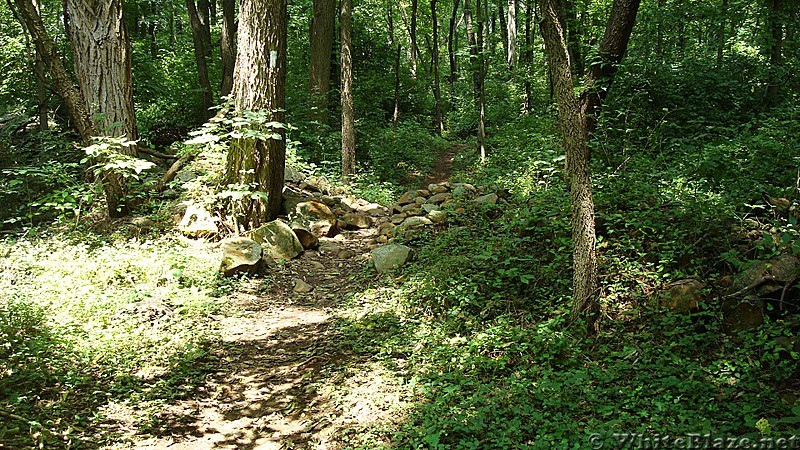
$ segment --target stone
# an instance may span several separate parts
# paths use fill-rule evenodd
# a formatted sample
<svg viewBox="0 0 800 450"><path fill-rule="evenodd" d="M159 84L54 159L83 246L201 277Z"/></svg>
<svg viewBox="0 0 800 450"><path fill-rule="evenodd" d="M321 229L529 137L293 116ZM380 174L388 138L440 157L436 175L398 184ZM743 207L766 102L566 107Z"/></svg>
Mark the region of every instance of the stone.
<svg viewBox="0 0 800 450"><path fill-rule="evenodd" d="M217 235L219 231L216 223L216 219L202 206L195 204L190 204L178 225L179 231L187 236L199 238L210 237Z"/></svg>
<svg viewBox="0 0 800 450"><path fill-rule="evenodd" d="M420 215L422 212L423 211L419 208L410 208L404 213L408 216L407 217Z"/></svg>
<svg viewBox="0 0 800 450"><path fill-rule="evenodd" d="M294 286L293 290L297 293L308 293L313 291L314 287L303 280L299 278L295 278L294 282Z"/></svg>
<svg viewBox="0 0 800 450"><path fill-rule="evenodd" d="M782 290L787 283L790 283L800 277L800 259L791 255L782 255L770 260L757 262L749 268L734 277L728 291L728 295L735 294L739 294L743 295L754 294L760 297L764 297Z"/></svg>
<svg viewBox="0 0 800 450"><path fill-rule="evenodd" d="M407 213L408 211L416 209L419 209L419 206L415 203L410 203L403 206L402 211Z"/></svg>
<svg viewBox="0 0 800 450"><path fill-rule="evenodd" d="M297 204L290 218L293 227L302 228L308 230L318 237L333 236L338 233L338 225L336 217L327 205L318 201L312 200L303 202Z"/></svg>
<svg viewBox="0 0 800 450"><path fill-rule="evenodd" d="M496 204L499 200L499 196L493 193L477 197L473 200L476 204L489 205Z"/></svg>
<svg viewBox="0 0 800 450"><path fill-rule="evenodd" d="M294 232L304 249L313 249L319 247L319 240L317 236L312 233L308 230L301 228L293 227L292 230Z"/></svg>
<svg viewBox="0 0 800 450"><path fill-rule="evenodd" d="M443 193L438 193L432 196L428 199L428 203L439 204L451 198L453 194L445 192L441 192Z"/></svg>
<svg viewBox="0 0 800 450"><path fill-rule="evenodd" d="M306 176L302 173L289 164L286 164L284 171L284 179L286 182L299 183L305 180Z"/></svg>
<svg viewBox="0 0 800 450"><path fill-rule="evenodd" d="M429 190L425 189L420 189L416 191L416 192L418 196L427 198L427 197L431 196L431 192Z"/></svg>
<svg viewBox="0 0 800 450"><path fill-rule="evenodd" d="M461 207L457 207L453 212L456 214L464 214L466 212L465 208Z"/></svg>
<svg viewBox="0 0 800 450"><path fill-rule="evenodd" d="M373 221L371 217L362 213L348 213L343 216L342 220L344 223L346 229L363 229L371 227L373 223Z"/></svg>
<svg viewBox="0 0 800 450"><path fill-rule="evenodd" d="M425 212L426 214L431 212L434 211L440 210L442 208L438 205L428 203L421 206L421 210Z"/></svg>
<svg viewBox="0 0 800 450"><path fill-rule="evenodd" d="M380 244L384 244L388 242L388 236L384 235L382 235L377 238L376 239L376 243Z"/></svg>
<svg viewBox="0 0 800 450"><path fill-rule="evenodd" d="M725 331L730 333L733 332L744 331L759 327L763 324L765 309L763 301L759 298L755 296L748 296L742 299L734 298L726 299L723 303L721 308L723 317L722 324Z"/></svg>
<svg viewBox="0 0 800 450"><path fill-rule="evenodd" d="M381 235L388 235L394 227L394 224L390 222L382 222L378 227L378 234Z"/></svg>
<svg viewBox="0 0 800 450"><path fill-rule="evenodd" d="M319 248L319 252L323 254L337 254L342 250L341 247L335 244L328 242L327 243L323 243Z"/></svg>
<svg viewBox="0 0 800 450"><path fill-rule="evenodd" d="M303 252L304 248L294 231L287 224L277 219L247 233L247 236L262 246L264 251L264 255L268 256L277 261L291 259Z"/></svg>
<svg viewBox="0 0 800 450"><path fill-rule="evenodd" d="M356 252L352 250L348 249L344 249L337 254L337 258L342 259L348 259L353 257L356 256Z"/></svg>
<svg viewBox="0 0 800 450"><path fill-rule="evenodd" d="M415 204L419 206L423 205L423 204L427 203L427 198L423 197L420 196L415 199Z"/></svg>
<svg viewBox="0 0 800 450"><path fill-rule="evenodd" d="M414 201L418 195L415 191L407 191L407 192L403 194L397 202L400 205L405 205L414 202Z"/></svg>
<svg viewBox="0 0 800 450"><path fill-rule="evenodd" d="M440 224L446 222L447 218L447 214L445 211L437 210L433 210L425 216L434 223Z"/></svg>
<svg viewBox="0 0 800 450"><path fill-rule="evenodd" d="M378 273L383 273L397 269L403 266L408 261L411 252L411 248L400 244L391 244L375 248L371 253L374 265Z"/></svg>
<svg viewBox="0 0 800 450"><path fill-rule="evenodd" d="M322 203L331 208L338 205L339 201L338 202L336 198L325 195L324 195L319 198L319 199Z"/></svg>
<svg viewBox="0 0 800 450"><path fill-rule="evenodd" d="M444 193L448 192L448 188L444 185L436 184L429 184L427 188L431 193L436 194Z"/></svg>
<svg viewBox="0 0 800 450"><path fill-rule="evenodd" d="M425 226L431 225L434 223L426 217L414 216L408 218L401 224L397 226L394 230L395 234L399 234L411 229L421 228Z"/></svg>
<svg viewBox="0 0 800 450"><path fill-rule="evenodd" d="M393 214L397 214L402 213L402 210L403 206L398 204L393 204L390 209L390 213Z"/></svg>
<svg viewBox="0 0 800 450"><path fill-rule="evenodd" d="M223 277L229 277L239 273L248 273L253 274L257 272L261 264L263 252L262 246L252 239L241 237L236 237L223 240L220 245L222 252L222 259L219 270Z"/></svg>
<svg viewBox="0 0 800 450"><path fill-rule="evenodd" d="M397 225L401 223L405 220L406 216L406 215L402 213L400 214L396 214L392 215L390 219L392 224L393 224Z"/></svg>
<svg viewBox="0 0 800 450"><path fill-rule="evenodd" d="M659 306L665 307L671 311L681 314L688 314L698 309L699 303L703 298L703 291L706 285L698 280L690 279L677 281L668 285L658 293L657 298Z"/></svg>
<svg viewBox="0 0 800 450"><path fill-rule="evenodd" d="M365 213L371 216L382 216L386 214L385 208L379 204L373 203L368 203L367 205L359 206L357 209L358 212Z"/></svg>
<svg viewBox="0 0 800 450"><path fill-rule="evenodd" d="M324 270L325 268L325 266L321 263L317 261L309 261L308 264L309 267L315 270Z"/></svg>
<svg viewBox="0 0 800 450"><path fill-rule="evenodd" d="M195 179L199 176L191 171L185 170L177 173L174 179L178 184L183 184Z"/></svg>

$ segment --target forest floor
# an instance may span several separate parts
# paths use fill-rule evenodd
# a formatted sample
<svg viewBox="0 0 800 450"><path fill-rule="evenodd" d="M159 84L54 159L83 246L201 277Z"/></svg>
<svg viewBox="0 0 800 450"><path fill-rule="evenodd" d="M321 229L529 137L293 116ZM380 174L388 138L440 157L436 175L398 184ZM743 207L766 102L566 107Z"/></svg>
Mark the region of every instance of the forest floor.
<svg viewBox="0 0 800 450"><path fill-rule="evenodd" d="M158 449L271 449L304 448L326 449L341 447L348 434L398 423L413 394L396 374L387 373L383 366L373 363L374 355L364 354L343 343L338 328L361 310L372 307L361 293L366 282L363 267L369 262L372 239L378 234L375 228L344 232L333 238L322 238L320 251L307 251L299 257L275 268L265 280L252 279L249 290L234 293L229 297L231 314L224 314L219 323L219 345L216 349L214 366L204 385L188 398L175 402L160 414L163 433L146 439L130 434L128 444L112 448ZM450 177L456 155L464 146L455 146L440 157L423 185L445 181ZM298 293L293 290L296 279L301 279L315 288L310 293ZM369 432L371 444L388 443L388 434ZM125 412L121 410L116 419L124 423Z"/></svg>

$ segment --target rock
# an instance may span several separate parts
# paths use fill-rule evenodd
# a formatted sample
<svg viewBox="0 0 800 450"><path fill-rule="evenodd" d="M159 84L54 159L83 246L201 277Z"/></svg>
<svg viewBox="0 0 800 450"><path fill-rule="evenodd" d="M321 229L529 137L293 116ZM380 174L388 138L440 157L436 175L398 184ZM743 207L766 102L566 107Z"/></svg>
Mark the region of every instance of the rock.
<svg viewBox="0 0 800 450"><path fill-rule="evenodd" d="M397 214L402 213L402 205L397 204L393 204L390 209L390 213L393 214Z"/></svg>
<svg viewBox="0 0 800 450"><path fill-rule="evenodd" d="M293 290L297 293L308 293L313 291L314 287L303 280L299 278L295 278L294 282L294 286Z"/></svg>
<svg viewBox="0 0 800 450"><path fill-rule="evenodd" d="M360 213L347 213L342 219L347 229L363 229L368 228L372 226L373 222L371 217Z"/></svg>
<svg viewBox="0 0 800 450"><path fill-rule="evenodd" d="M316 235L315 235L308 230L301 228L293 227L292 230L294 232L304 249L313 249L319 247L319 240Z"/></svg>
<svg viewBox="0 0 800 450"><path fill-rule="evenodd" d="M417 197L414 202L415 202L416 205L420 206L426 203L427 203L427 198L423 197L419 196L421 197Z"/></svg>
<svg viewBox="0 0 800 450"><path fill-rule="evenodd" d="M401 223L405 220L406 216L404 213L400 213L402 214L396 214L392 215L390 219L392 224L393 224L397 225Z"/></svg>
<svg viewBox="0 0 800 450"><path fill-rule="evenodd" d="M447 213L444 211L438 210L434 210L430 212L429 212L426 217L432 221L434 223L440 224L446 222L447 218Z"/></svg>
<svg viewBox="0 0 800 450"><path fill-rule="evenodd" d="M309 261L308 264L308 266L315 270L324 270L325 268L325 266L321 263L317 261Z"/></svg>
<svg viewBox="0 0 800 450"><path fill-rule="evenodd" d="M367 205L359 206L357 209L358 212L365 213L371 216L382 216L386 214L385 208L379 204L373 203L368 203Z"/></svg>
<svg viewBox="0 0 800 450"><path fill-rule="evenodd" d="M721 308L723 317L723 329L727 332L733 332L744 331L756 328L763 324L765 310L763 301L755 296L748 296L743 299L731 298L724 301Z"/></svg>
<svg viewBox="0 0 800 450"><path fill-rule="evenodd" d="M671 311L681 314L688 314L698 309L699 303L703 298L703 289L707 286L698 280L688 279L674 282L666 286L657 296L659 306L665 307Z"/></svg>
<svg viewBox="0 0 800 450"><path fill-rule="evenodd" d="M388 235L394 227L394 224L390 222L382 222L378 227L378 234L381 235Z"/></svg>
<svg viewBox="0 0 800 450"><path fill-rule="evenodd" d="M327 205L321 202L312 200L298 203L294 209L294 213L290 215L291 222L294 227L301 228L311 231L316 237L333 236L338 233L338 226L336 217Z"/></svg>
<svg viewBox="0 0 800 450"><path fill-rule="evenodd" d="M429 197L431 194L431 192L425 189L420 189L416 191L417 195L421 197Z"/></svg>
<svg viewBox="0 0 800 450"><path fill-rule="evenodd" d="M246 235L262 246L264 251L264 255L268 256L276 260L288 260L293 258L303 252L303 246L294 232L287 224L278 219L268 223L250 232Z"/></svg>
<svg viewBox="0 0 800 450"><path fill-rule="evenodd" d="M441 192L443 193L438 193L432 196L428 199L428 203L439 204L451 198L452 198L452 194L445 192Z"/></svg>
<svg viewBox="0 0 800 450"><path fill-rule="evenodd" d="M289 164L286 164L284 171L284 180L287 182L297 183L301 182L306 179L306 176L296 169Z"/></svg>
<svg viewBox="0 0 800 450"><path fill-rule="evenodd" d="M435 194L445 193L448 192L448 188L444 185L436 184L429 184L427 189L432 193Z"/></svg>
<svg viewBox="0 0 800 450"><path fill-rule="evenodd" d="M257 272L261 264L263 252L262 246L252 239L241 237L234 237L222 241L220 246L223 254L219 270L224 277L229 277L242 272L253 274Z"/></svg>
<svg viewBox="0 0 800 450"><path fill-rule="evenodd" d="M337 254L338 259L348 259L353 257L356 256L356 252L352 250L348 249L344 249Z"/></svg>
<svg viewBox="0 0 800 450"><path fill-rule="evenodd" d="M431 220L425 217L414 216L406 219L403 223L399 225L394 229L394 233L398 235L408 230L414 229L421 228L428 225L432 225L433 223Z"/></svg>
<svg viewBox="0 0 800 450"><path fill-rule="evenodd" d="M199 176L191 171L185 170L177 173L174 179L177 183L182 185L187 182L195 179Z"/></svg>
<svg viewBox="0 0 800 450"><path fill-rule="evenodd" d="M403 206L402 211L407 213L408 211L416 209L419 209L419 206L415 203L410 203Z"/></svg>
<svg viewBox="0 0 800 450"><path fill-rule="evenodd" d="M342 250L341 247L335 244L328 242L322 244L319 249L319 252L323 254L337 254Z"/></svg>
<svg viewBox="0 0 800 450"><path fill-rule="evenodd" d="M472 201L477 204L488 205L492 205L497 203L499 199L499 195L493 193L477 197Z"/></svg>
<svg viewBox="0 0 800 450"><path fill-rule="evenodd" d="M340 203L336 198L325 195L324 195L319 198L321 202L330 208L332 208Z"/></svg>
<svg viewBox="0 0 800 450"><path fill-rule="evenodd" d="M421 206L422 212L423 210L426 214L431 212L434 211L440 210L441 208L440 206L433 204L425 204Z"/></svg>
<svg viewBox="0 0 800 450"><path fill-rule="evenodd" d="M461 198L466 196L470 193L463 185L459 184L460 185L455 185L452 190L452 195L453 193L454 198Z"/></svg>
<svg viewBox="0 0 800 450"><path fill-rule="evenodd" d="M375 239L375 241L379 244L384 244L388 242L388 236L384 235L382 235Z"/></svg>
<svg viewBox="0 0 800 450"><path fill-rule="evenodd" d="M420 215L422 212L420 208L410 208L404 213L408 216L407 217Z"/></svg>
<svg viewBox="0 0 800 450"><path fill-rule="evenodd" d="M177 228L185 235L198 238L215 236L218 232L216 220L206 209L199 205L191 204L187 208L185 213Z"/></svg>
<svg viewBox="0 0 800 450"><path fill-rule="evenodd" d="M291 215L295 210L296 206L301 203L309 200L308 198L303 196L287 190L283 195L284 200L282 204L282 213L287 215Z"/></svg>
<svg viewBox="0 0 800 450"><path fill-rule="evenodd" d="M728 294L741 293L742 295L753 294L763 297L783 289L786 284L795 281L800 275L800 259L791 255L782 255L773 259L756 263L751 267L735 276L728 290Z"/></svg>
<svg viewBox="0 0 800 450"><path fill-rule="evenodd" d="M406 263L410 256L411 248L404 245L396 244L390 244L375 249L371 252L374 265L378 273L383 273L397 269Z"/></svg>
<svg viewBox="0 0 800 450"><path fill-rule="evenodd" d="M349 212L357 210L360 206L358 200L355 196L351 195L348 195L340 197L340 201L342 205L347 207Z"/></svg>
<svg viewBox="0 0 800 450"><path fill-rule="evenodd" d="M465 208L461 207L457 208L454 211L455 214L464 214L466 212Z"/></svg>
<svg viewBox="0 0 800 450"><path fill-rule="evenodd" d="M405 204L413 203L414 201L418 196L418 194L414 191L407 191L407 192L403 194L397 202L400 205L407 205Z"/></svg>

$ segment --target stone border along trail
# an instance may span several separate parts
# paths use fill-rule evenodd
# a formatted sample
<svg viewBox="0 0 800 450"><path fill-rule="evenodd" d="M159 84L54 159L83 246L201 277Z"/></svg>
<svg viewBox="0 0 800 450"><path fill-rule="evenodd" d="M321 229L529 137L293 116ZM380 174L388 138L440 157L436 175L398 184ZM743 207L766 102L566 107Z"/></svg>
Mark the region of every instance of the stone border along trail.
<svg viewBox="0 0 800 450"><path fill-rule="evenodd" d="M367 357L348 354L331 329L346 297L360 287L353 284L369 260L371 250L386 240L381 237L388 235L379 225L387 224L394 205L369 227L352 231L342 230L333 238L321 237L319 249L305 251L298 257L270 267L268 278L252 278L250 290L233 293L229 301L243 312L237 316L220 318L220 345L215 355L218 359L217 369L190 399L176 401L158 415L164 425L162 435L132 442L131 446L115 448L197 450L214 449L286 449L293 448L324 449L339 448L341 430L376 425L392 419L393 408L410 394L401 386L392 385L391 378L367 369ZM455 146L442 155L428 181L450 187L444 180L449 177L455 154L465 146ZM350 410L344 411L330 395L342 383L352 391L363 391L348 401ZM366 371L346 379L346 367L361 364ZM407 206L426 189L404 194ZM373 208L371 204L359 200L362 209ZM309 183L300 183L301 190L308 189ZM471 196L478 193L466 191Z"/></svg>

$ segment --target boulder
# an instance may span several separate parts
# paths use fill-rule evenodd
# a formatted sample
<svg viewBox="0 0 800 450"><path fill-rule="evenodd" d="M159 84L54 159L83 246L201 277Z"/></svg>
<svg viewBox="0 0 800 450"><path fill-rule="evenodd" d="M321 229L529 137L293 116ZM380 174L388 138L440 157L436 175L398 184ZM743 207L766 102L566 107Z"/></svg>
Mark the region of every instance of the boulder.
<svg viewBox="0 0 800 450"><path fill-rule="evenodd" d="M434 211L440 210L442 208L438 205L428 203L421 206L421 210L425 212L426 214L431 212Z"/></svg>
<svg viewBox="0 0 800 450"><path fill-rule="evenodd" d="M392 224L398 225L404 221L406 217L406 214L402 213L398 214L396 214L392 215L390 219Z"/></svg>
<svg viewBox="0 0 800 450"><path fill-rule="evenodd" d="M321 245L319 249L319 252L323 254L337 254L342 250L340 246L337 245L330 242L326 242Z"/></svg>
<svg viewBox="0 0 800 450"><path fill-rule="evenodd" d="M378 227L378 234L381 235L388 235L394 227L394 224L390 222L382 222Z"/></svg>
<svg viewBox="0 0 800 450"><path fill-rule="evenodd" d="M452 198L452 194L451 194L447 192L443 192L435 194L428 199L428 203L439 204L451 198Z"/></svg>
<svg viewBox="0 0 800 450"><path fill-rule="evenodd" d="M404 245L396 244L391 244L375 248L372 252L372 257L375 268L378 273L383 273L397 269L404 265L408 260L410 256L411 248Z"/></svg>
<svg viewBox="0 0 800 450"><path fill-rule="evenodd" d="M434 194L437 194L444 193L448 192L448 188L444 185L436 184L429 184L427 190Z"/></svg>
<svg viewBox="0 0 800 450"><path fill-rule="evenodd" d="M473 201L477 204L488 205L492 205L497 203L499 199L499 195L493 193L477 197Z"/></svg>
<svg viewBox="0 0 800 450"><path fill-rule="evenodd" d="M416 192L419 197L424 197L426 198L430 196L431 194L431 192L425 189L420 189L416 191Z"/></svg>
<svg viewBox="0 0 800 450"><path fill-rule="evenodd" d="M414 191L407 191L407 192L403 194L400 198L397 203L400 205L405 205L411 203L415 202L414 201L418 196L418 194Z"/></svg>
<svg viewBox="0 0 800 450"><path fill-rule="evenodd" d="M791 255L782 255L770 260L757 262L749 268L734 277L728 289L728 295L748 295L753 294L760 297L768 296L782 290L788 284L800 278L800 259Z"/></svg>
<svg viewBox="0 0 800 450"><path fill-rule="evenodd" d="M337 219L328 206L318 201L312 200L303 202L297 204L290 216L290 219L293 227L306 229L313 233L316 237L333 236L338 233Z"/></svg>
<svg viewBox="0 0 800 450"><path fill-rule="evenodd" d="M319 247L319 240L316 235L315 235L308 230L301 228L293 227L292 230L294 232L304 249L313 249Z"/></svg>
<svg viewBox="0 0 800 450"><path fill-rule="evenodd" d="M198 238L215 236L219 231L216 224L216 219L202 206L194 204L190 204L187 208L185 213L177 228L185 235Z"/></svg>
<svg viewBox="0 0 800 450"><path fill-rule="evenodd" d="M447 214L445 211L437 210L433 210L425 216L434 223L440 224L446 222L447 218Z"/></svg>
<svg viewBox="0 0 800 450"><path fill-rule="evenodd" d="M294 258L303 252L303 246L294 231L286 224L279 219L268 223L256 229L249 232L247 236L262 246L264 251L264 255L268 256L275 260L288 260Z"/></svg>
<svg viewBox="0 0 800 450"><path fill-rule="evenodd" d="M688 314L698 309L699 303L703 298L703 291L706 285L698 280L691 279L675 281L668 285L658 293L657 298L659 306L665 307L671 311L682 314Z"/></svg>
<svg viewBox="0 0 800 450"><path fill-rule="evenodd" d="M727 332L733 332L744 331L756 328L763 324L765 309L763 301L759 298L755 296L748 296L742 299L734 298L727 299L722 303L723 329Z"/></svg>
<svg viewBox="0 0 800 450"><path fill-rule="evenodd" d="M337 258L342 259L348 259L353 257L356 256L356 252L352 250L348 249L344 249L337 254Z"/></svg>
<svg viewBox="0 0 800 450"><path fill-rule="evenodd" d="M242 272L253 274L257 272L262 262L263 251L262 246L252 239L241 237L234 237L222 241L220 245L223 253L219 271L225 277L229 277Z"/></svg>
<svg viewBox="0 0 800 450"><path fill-rule="evenodd" d="M285 164L284 179L286 182L299 183L305 180L306 176L296 169L289 164Z"/></svg>
<svg viewBox="0 0 800 450"><path fill-rule="evenodd" d="M303 280L299 278L295 278L294 282L294 286L293 290L297 293L308 293L313 291L314 287Z"/></svg>
<svg viewBox="0 0 800 450"><path fill-rule="evenodd" d="M412 210L419 209L419 205L418 205L415 203L411 203L404 205L402 208L402 212L408 213L407 212Z"/></svg>
<svg viewBox="0 0 800 450"><path fill-rule="evenodd" d="M346 229L363 229L371 227L373 223L372 217L359 213L348 213L343 216L342 220L344 223Z"/></svg>
<svg viewBox="0 0 800 450"><path fill-rule="evenodd" d="M369 215L374 217L386 215L386 211L384 207L378 204L374 203L368 203L367 205L359 206L357 209L358 212L365 213Z"/></svg>

